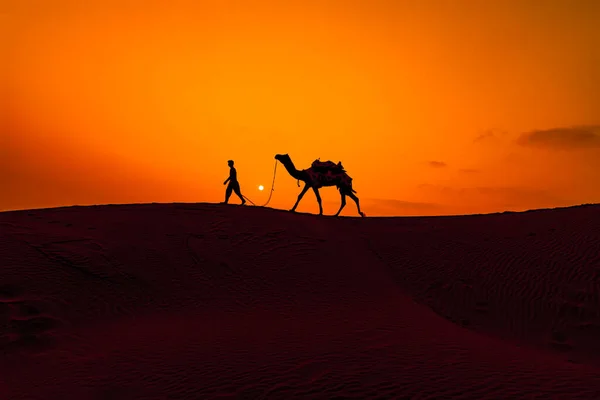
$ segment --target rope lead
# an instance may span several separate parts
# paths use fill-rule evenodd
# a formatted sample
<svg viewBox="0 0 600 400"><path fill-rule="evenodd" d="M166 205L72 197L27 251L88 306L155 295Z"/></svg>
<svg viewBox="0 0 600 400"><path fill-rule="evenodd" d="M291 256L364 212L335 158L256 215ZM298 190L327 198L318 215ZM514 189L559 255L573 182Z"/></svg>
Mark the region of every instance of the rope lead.
<svg viewBox="0 0 600 400"><path fill-rule="evenodd" d="M277 164L277 160L275 160L275 163L273 176L272 185L271 189L270 194L265 204L259 206L260 207L264 207L268 205L272 197L272 194L274 190L274 185L276 176ZM254 206L258 206L253 202L247 197L244 195L243 197Z"/></svg>

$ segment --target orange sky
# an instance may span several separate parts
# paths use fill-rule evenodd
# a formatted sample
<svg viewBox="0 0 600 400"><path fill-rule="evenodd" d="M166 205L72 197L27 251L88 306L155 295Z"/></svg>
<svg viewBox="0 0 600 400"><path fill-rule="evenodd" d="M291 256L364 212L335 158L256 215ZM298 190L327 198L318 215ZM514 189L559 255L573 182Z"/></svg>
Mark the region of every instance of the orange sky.
<svg viewBox="0 0 600 400"><path fill-rule="evenodd" d="M600 1L508 1L354 0L252 1L0 0L1 51L0 108L0 210L83 204L143 202L222 202L228 159L235 159L243 193L257 203L264 203L269 193L256 190L260 183L270 188L275 153L289 153L298 168L307 168L315 158L344 162L367 215L424 215L517 210L600 201ZM279 167L271 207L291 208L300 189L284 169ZM333 188L321 189L326 214L336 212L340 194ZM308 191L298 210L316 212L315 196ZM356 215L354 203L348 203L344 215Z"/></svg>

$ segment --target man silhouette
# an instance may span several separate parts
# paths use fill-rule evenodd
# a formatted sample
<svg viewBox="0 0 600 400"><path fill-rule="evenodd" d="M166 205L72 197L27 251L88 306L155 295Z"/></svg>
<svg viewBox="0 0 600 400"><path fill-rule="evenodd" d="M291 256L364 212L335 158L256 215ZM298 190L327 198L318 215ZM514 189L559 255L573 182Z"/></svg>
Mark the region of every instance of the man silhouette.
<svg viewBox="0 0 600 400"><path fill-rule="evenodd" d="M239 183L237 179L237 174L236 170L234 166L234 160L228 160L228 165L230 168L230 172L229 177L225 180L224 185L229 182L229 185L227 186L225 199L224 203L227 204L232 193L233 190L236 194L241 200L241 204L244 205L246 201L241 193L240 187Z"/></svg>

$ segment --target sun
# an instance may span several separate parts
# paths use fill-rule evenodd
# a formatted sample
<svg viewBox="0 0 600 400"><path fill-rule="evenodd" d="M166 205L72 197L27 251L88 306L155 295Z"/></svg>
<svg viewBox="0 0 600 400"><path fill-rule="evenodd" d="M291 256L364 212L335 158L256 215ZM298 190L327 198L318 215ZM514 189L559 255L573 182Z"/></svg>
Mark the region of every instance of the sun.
<svg viewBox="0 0 600 400"><path fill-rule="evenodd" d="M263 185L259 185L258 188L260 191L264 190L264 186Z"/></svg>

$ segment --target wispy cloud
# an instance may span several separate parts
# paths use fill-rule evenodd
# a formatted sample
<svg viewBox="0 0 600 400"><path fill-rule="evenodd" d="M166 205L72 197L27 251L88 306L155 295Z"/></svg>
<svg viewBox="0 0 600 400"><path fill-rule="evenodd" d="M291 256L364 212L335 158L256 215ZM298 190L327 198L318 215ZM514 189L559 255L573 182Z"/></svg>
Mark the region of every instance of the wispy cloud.
<svg viewBox="0 0 600 400"><path fill-rule="evenodd" d="M560 150L571 150L593 148L600 148L600 126L579 126L577 127L566 127L543 130L538 130L522 133L519 137L516 142L522 146Z"/></svg>
<svg viewBox="0 0 600 400"><path fill-rule="evenodd" d="M507 132L494 129L489 129L485 131L484 131L479 134L473 139L473 143L479 143L497 139L506 135L508 133Z"/></svg>
<svg viewBox="0 0 600 400"><path fill-rule="evenodd" d="M370 216L411 215L436 215L445 210L443 205L435 203L415 202L393 199L365 198L360 199L361 208ZM340 201L324 201L324 205L327 210L337 210L340 204ZM354 213L355 207L352 200L347 200L346 209L350 210L350 214Z"/></svg>
<svg viewBox="0 0 600 400"><path fill-rule="evenodd" d="M428 165L434 168L442 168L447 167L447 163L440 161L430 161L429 160Z"/></svg>
<svg viewBox="0 0 600 400"><path fill-rule="evenodd" d="M428 215L436 215L444 212L444 208L442 204L419 202L415 202L392 199L388 199L366 198L363 203L365 208L369 210L371 215L403 215L407 216Z"/></svg>
<svg viewBox="0 0 600 400"><path fill-rule="evenodd" d="M366 198L365 202L393 208L399 208L417 210L429 210L436 209L440 205L433 203L418 202L414 202L392 199L384 199L370 198Z"/></svg>
<svg viewBox="0 0 600 400"><path fill-rule="evenodd" d="M533 188L514 186L490 187L483 186L471 187L453 187L440 185L426 184L422 184L417 186L419 190L447 199L449 203L458 202L466 204L474 204L479 203L510 208L546 206L555 206L568 204L567 199L562 198L547 190Z"/></svg>
<svg viewBox="0 0 600 400"><path fill-rule="evenodd" d="M478 135L473 139L473 142L476 143L484 141L491 138L494 138L495 136L494 132L490 131L485 131Z"/></svg>

